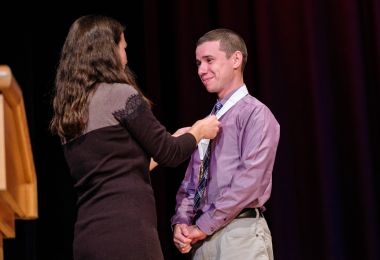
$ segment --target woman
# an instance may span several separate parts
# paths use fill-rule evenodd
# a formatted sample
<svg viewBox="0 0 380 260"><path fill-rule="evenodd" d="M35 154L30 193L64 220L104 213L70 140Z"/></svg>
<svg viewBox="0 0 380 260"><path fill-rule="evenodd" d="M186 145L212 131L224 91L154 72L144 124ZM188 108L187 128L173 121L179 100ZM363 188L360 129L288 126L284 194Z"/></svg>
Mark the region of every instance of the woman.
<svg viewBox="0 0 380 260"><path fill-rule="evenodd" d="M75 21L71 27L63 47L56 77L56 91L53 103L54 115L51 124L51 131L60 136L63 144L64 153L73 178L78 197L78 211L74 237L74 260L119 259L163 259L156 226L155 200L149 177L149 168L150 158L163 165L175 166L187 159L202 138L215 138L220 125L214 116L197 121L188 132L177 137L171 136L152 114L149 103L139 90L132 74L127 66L126 43L123 32L124 28L119 22L109 17L97 16L84 16Z"/></svg>

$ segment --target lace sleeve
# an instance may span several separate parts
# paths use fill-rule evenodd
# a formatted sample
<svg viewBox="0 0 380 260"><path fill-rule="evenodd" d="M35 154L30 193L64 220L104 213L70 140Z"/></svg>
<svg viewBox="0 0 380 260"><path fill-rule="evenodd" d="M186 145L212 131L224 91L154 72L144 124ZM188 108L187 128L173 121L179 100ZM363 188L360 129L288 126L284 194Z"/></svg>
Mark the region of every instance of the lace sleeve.
<svg viewBox="0 0 380 260"><path fill-rule="evenodd" d="M127 101L124 109L121 109L114 112L113 115L123 126L126 126L128 120L133 120L140 114L145 110L149 109L147 104L145 100L144 101L140 94L134 94L129 97Z"/></svg>

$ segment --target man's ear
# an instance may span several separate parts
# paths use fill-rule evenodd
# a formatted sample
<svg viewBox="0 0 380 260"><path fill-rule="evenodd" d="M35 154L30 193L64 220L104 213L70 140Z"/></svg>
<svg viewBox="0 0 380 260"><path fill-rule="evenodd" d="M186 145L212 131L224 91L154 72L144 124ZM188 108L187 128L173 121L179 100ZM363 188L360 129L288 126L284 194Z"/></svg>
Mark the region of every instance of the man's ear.
<svg viewBox="0 0 380 260"><path fill-rule="evenodd" d="M243 56L241 52L240 51L236 51L232 54L233 64L233 68L236 69L240 67L241 67L243 59Z"/></svg>

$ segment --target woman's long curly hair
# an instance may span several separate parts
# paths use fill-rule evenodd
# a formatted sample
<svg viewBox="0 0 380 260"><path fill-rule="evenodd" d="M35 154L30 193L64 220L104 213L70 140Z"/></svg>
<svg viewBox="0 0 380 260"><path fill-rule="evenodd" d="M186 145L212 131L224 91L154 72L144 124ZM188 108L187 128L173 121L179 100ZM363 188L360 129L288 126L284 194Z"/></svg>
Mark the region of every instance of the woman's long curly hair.
<svg viewBox="0 0 380 260"><path fill-rule="evenodd" d="M55 94L53 102L54 115L50 124L50 128L53 134L57 134L63 140L69 140L78 136L83 132L87 125L88 119L88 103L89 97L96 87L98 83L125 83L131 85L140 93L133 74L129 69L127 65L124 69L118 53L118 44L125 29L123 25L110 17L90 15L81 17L72 24L62 50L55 81Z"/></svg>

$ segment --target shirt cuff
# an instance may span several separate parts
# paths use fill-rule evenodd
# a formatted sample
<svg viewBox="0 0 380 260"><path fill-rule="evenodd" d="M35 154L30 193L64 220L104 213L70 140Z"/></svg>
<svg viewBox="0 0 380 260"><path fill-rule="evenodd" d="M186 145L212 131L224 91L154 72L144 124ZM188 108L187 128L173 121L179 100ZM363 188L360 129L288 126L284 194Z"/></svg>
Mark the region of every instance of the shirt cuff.
<svg viewBox="0 0 380 260"><path fill-rule="evenodd" d="M195 223L200 230L204 232L208 235L210 235L217 231L220 228L216 226L215 223L209 215L208 213L204 213L204 214L200 216L196 223Z"/></svg>

